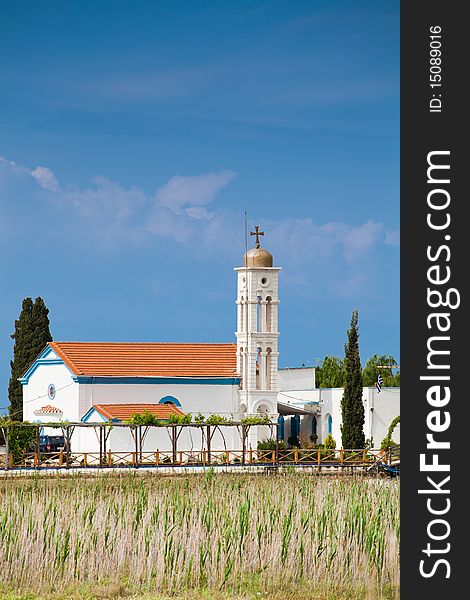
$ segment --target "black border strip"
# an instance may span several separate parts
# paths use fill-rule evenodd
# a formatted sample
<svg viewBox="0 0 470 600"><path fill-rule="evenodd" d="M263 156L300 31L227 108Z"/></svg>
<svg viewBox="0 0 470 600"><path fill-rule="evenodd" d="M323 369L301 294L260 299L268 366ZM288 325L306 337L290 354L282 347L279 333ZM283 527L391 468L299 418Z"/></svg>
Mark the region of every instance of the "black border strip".
<svg viewBox="0 0 470 600"><path fill-rule="evenodd" d="M467 241L470 237L465 216L470 199L464 187L467 174L469 107L463 90L469 73L468 54L469 26L463 15L464 3L429 0L401 3L401 371L401 442L403 462L401 480L401 598L408 599L442 600L451 591L456 599L470 596L467 586L467 556L466 543L470 529L470 502L464 487L470 479L470 450L467 446L470 404L466 374L470 372L469 329L465 313L465 305L468 292ZM454 305L460 300L459 308L429 305L439 303L438 291ZM430 433L433 439L451 447L427 448ZM429 163L447 165L450 169L431 168L427 173ZM440 60L430 60L439 54L432 49L441 50ZM438 349L450 354L431 354ZM448 226L441 229L432 228L442 226L450 219ZM439 462L437 468L432 470L433 461ZM447 316L432 317L433 312ZM444 209L431 208L440 204Z"/></svg>

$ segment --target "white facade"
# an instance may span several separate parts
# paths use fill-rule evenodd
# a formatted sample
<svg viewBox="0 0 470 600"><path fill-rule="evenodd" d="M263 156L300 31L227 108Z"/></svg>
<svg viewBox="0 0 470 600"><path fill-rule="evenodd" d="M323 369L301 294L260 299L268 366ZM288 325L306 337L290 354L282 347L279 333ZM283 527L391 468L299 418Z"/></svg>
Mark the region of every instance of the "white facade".
<svg viewBox="0 0 470 600"><path fill-rule="evenodd" d="M297 409L303 409L305 413L300 416L300 436L308 439L314 430L318 437L317 443L323 443L326 437L330 431L337 444L338 449L342 446L341 439L341 401L344 392L344 388L327 388L323 389L289 390L279 392L279 405L283 407L291 405L293 413ZM372 440L372 447L380 447L382 440L386 437L390 424L400 413L400 388L382 388L380 394L375 387L364 387L363 392L363 398L365 413L364 433L366 440ZM284 436L286 440L290 437L292 421L285 416ZM400 443L400 431L398 425L393 434L393 439L396 443ZM314 418L316 422L316 427L312 426Z"/></svg>

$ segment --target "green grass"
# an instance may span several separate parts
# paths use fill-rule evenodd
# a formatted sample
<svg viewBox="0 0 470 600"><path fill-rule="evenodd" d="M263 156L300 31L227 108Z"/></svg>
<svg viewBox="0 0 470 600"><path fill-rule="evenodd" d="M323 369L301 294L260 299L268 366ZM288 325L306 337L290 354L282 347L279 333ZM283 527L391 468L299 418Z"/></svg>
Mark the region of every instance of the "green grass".
<svg viewBox="0 0 470 600"><path fill-rule="evenodd" d="M194 599L262 598L272 600L369 600L398 598L399 574L399 484L395 481L371 479L323 478L299 473L271 476L209 474L168 477L133 475L44 479L36 477L18 480L3 480L0 491L0 596L9 600L49 599L56 600L80 598Z"/></svg>

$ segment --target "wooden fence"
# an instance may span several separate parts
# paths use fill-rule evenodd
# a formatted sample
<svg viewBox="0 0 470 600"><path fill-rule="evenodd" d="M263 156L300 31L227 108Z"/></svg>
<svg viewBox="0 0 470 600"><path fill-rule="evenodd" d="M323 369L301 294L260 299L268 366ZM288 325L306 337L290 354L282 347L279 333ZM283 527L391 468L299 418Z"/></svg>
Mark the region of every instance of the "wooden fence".
<svg viewBox="0 0 470 600"><path fill-rule="evenodd" d="M77 453L60 450L56 452L32 452L24 453L15 460L10 452L5 466L5 455L0 455L0 469L60 469L83 468L142 467L246 466L252 465L265 466L307 465L316 467L369 468L385 464L390 465L397 457L397 451L370 449L351 450L299 449L295 448L286 450L213 450L209 453L206 449L198 451L179 450L175 457L173 451L114 452L110 449L104 453L94 452Z"/></svg>
<svg viewBox="0 0 470 600"><path fill-rule="evenodd" d="M242 422L212 424L204 423L176 424L168 423L164 425L171 442L171 451L145 450L145 439L152 426L117 423L84 424L86 423L27 423L2 426L5 442L4 452L0 453L0 469L55 469L133 467L243 466L251 465L266 466L308 465L318 467L332 467L370 469L384 464L390 465L399 458L399 445L393 450L361 449L357 450L314 448L297 448L283 449L278 438L278 429L276 423L263 423L262 426L270 429L274 448L270 450L253 449L248 443L250 429L259 425ZM73 452L72 437L77 428L94 428L99 446L99 452ZM23 427L34 428L35 441L30 452L13 452L8 442L15 427ZM240 450L214 449L214 434L222 428L237 428L242 446ZM52 427L62 430L64 441L64 447L57 451L51 452L41 451L40 432L42 427ZM132 450L124 452L116 452L111 449L109 436L113 428L127 428L132 436ZM195 450L179 449L178 444L182 431L187 428L200 430L202 449Z"/></svg>

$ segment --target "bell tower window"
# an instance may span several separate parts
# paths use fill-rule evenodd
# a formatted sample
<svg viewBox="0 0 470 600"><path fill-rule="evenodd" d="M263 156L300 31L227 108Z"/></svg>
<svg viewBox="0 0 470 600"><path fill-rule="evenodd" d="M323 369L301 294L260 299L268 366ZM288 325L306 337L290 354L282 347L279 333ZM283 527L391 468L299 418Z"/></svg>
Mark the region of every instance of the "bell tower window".
<svg viewBox="0 0 470 600"><path fill-rule="evenodd" d="M271 296L267 296L266 301L266 331L271 333L272 329L272 300Z"/></svg>
<svg viewBox="0 0 470 600"><path fill-rule="evenodd" d="M262 303L261 305L262 297L258 295L256 301L257 299L256 310L256 331L261 333L262 329L262 313L261 308L262 310Z"/></svg>

